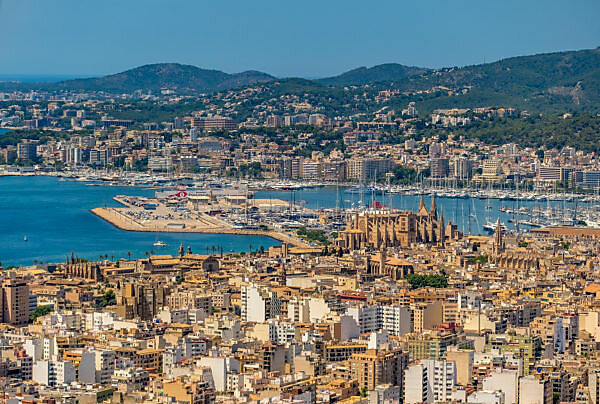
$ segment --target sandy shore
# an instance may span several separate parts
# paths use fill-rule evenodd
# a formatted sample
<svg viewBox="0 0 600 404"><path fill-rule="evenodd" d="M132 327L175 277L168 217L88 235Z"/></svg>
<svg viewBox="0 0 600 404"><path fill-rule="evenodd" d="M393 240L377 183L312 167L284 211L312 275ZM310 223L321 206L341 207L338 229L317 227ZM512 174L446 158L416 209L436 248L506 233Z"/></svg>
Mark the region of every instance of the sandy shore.
<svg viewBox="0 0 600 404"><path fill-rule="evenodd" d="M179 228L163 226L155 226L140 222L122 214L116 208L96 208L91 210L92 213L122 230L142 232L181 233L199 233L222 234L253 235L266 236L297 247L310 248L309 244L297 238L278 232L272 231L241 229L237 229L232 227L220 226L198 227L191 227Z"/></svg>

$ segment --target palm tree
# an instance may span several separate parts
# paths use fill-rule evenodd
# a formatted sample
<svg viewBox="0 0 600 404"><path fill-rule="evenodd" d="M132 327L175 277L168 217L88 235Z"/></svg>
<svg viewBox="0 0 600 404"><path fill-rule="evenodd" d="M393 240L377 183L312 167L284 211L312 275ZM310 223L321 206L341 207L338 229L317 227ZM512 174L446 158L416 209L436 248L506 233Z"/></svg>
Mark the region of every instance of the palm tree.
<svg viewBox="0 0 600 404"><path fill-rule="evenodd" d="M130 251L127 252L128 260L131 260L132 252Z"/></svg>
<svg viewBox="0 0 600 404"><path fill-rule="evenodd" d="M252 250L253 247L251 243L248 247L249 251L253 251Z"/></svg>

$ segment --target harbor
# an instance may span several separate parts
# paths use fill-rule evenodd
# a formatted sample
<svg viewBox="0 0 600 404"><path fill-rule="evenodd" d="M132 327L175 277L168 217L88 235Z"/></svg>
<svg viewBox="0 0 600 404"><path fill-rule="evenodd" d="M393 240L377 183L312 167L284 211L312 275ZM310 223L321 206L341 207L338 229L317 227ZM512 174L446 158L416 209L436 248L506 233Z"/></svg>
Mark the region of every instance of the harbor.
<svg viewBox="0 0 600 404"><path fill-rule="evenodd" d="M160 240L167 246L154 246L158 235L152 232L126 231L120 229L90 212L94 207L114 208L123 206L113 199L116 195L128 193L140 196L153 197L155 191L141 188L96 186L88 188L84 183L72 181L58 181L56 177L38 176L19 177L12 176L0 178L4 194L0 201L0 254L3 266L18 265L30 265L36 262L54 262L61 262L73 252L80 258L92 260L116 258L142 258L152 254L177 254L178 247L182 244L197 253L208 253L221 250L225 253L242 253L281 244L275 238L260 235L171 232L159 233Z"/></svg>
<svg viewBox="0 0 600 404"><path fill-rule="evenodd" d="M457 191L443 188L368 186L301 181L247 180L226 179L219 181L201 176L176 176L137 174L115 175L103 172L72 175L47 172L4 176L0 178L7 196L1 207L3 230L1 253L6 264L31 263L38 251L43 251L49 260L61 259L75 249L82 257L94 259L101 255L141 257L150 252L174 252L180 243L205 252L215 246L227 252L244 252L285 242L293 246L316 246L297 237L297 230L303 227L321 230L327 235L343 230L351 213L377 204L393 209L416 210L422 196L428 206L434 196L441 213L464 234L483 235L493 233L498 217L507 232L521 232L559 226L597 228L600 223L600 211L597 206L598 195L531 191L526 192L480 189ZM189 214L191 218L181 217L180 223L166 216L168 220L144 222L144 215L153 215L152 210L136 207L134 216L123 215L130 207L124 196L153 199L179 192L184 188L188 197L183 205L170 201L171 214ZM60 207L51 217L46 214L46 209ZM81 234L95 235L94 240L82 240ZM123 247L124 239L135 244L130 248ZM55 229L64 229L58 238ZM169 246L155 245L160 240Z"/></svg>
<svg viewBox="0 0 600 404"><path fill-rule="evenodd" d="M258 228L246 228L238 226L202 211L192 211L164 204L155 199L134 197L117 196L113 199L126 207L119 207L93 208L91 212L120 229L128 231L162 233L199 233L245 235L249 235L269 237L296 247L309 248L312 246L291 233L286 234L282 232ZM268 201L271 204L283 204L283 201ZM152 205L151 214L147 208ZM267 201L259 201L266 204ZM222 210L227 206L221 206Z"/></svg>

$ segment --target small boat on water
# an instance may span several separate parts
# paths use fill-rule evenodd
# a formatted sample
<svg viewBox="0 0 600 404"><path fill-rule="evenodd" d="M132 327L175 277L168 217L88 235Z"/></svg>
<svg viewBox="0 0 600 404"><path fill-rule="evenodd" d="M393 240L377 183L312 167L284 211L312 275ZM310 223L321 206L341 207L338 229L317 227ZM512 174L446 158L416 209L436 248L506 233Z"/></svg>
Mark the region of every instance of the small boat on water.
<svg viewBox="0 0 600 404"><path fill-rule="evenodd" d="M27 242L28 240L27 236L24 236L24 242Z"/></svg>
<svg viewBox="0 0 600 404"><path fill-rule="evenodd" d="M497 223L495 222L488 222L482 226L484 230L491 232L495 232L497 227ZM503 231L506 231L507 229L504 223L501 223L500 225Z"/></svg>
<svg viewBox="0 0 600 404"><path fill-rule="evenodd" d="M168 245L164 242L159 240L153 243L153 245L157 247L163 247Z"/></svg>

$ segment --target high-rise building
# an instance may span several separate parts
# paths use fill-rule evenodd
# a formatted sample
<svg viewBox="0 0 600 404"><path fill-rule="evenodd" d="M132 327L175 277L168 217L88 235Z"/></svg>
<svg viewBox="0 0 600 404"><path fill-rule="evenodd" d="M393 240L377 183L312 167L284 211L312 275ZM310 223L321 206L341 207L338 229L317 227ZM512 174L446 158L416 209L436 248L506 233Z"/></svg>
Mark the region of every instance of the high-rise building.
<svg viewBox="0 0 600 404"><path fill-rule="evenodd" d="M322 163L322 175L324 180L331 181L346 181L346 161L326 161Z"/></svg>
<svg viewBox="0 0 600 404"><path fill-rule="evenodd" d="M174 119L174 123L173 125L174 129L182 129L183 127L183 118L179 117L175 117Z"/></svg>
<svg viewBox="0 0 600 404"><path fill-rule="evenodd" d="M360 353L354 354L350 357L349 361L352 377L358 381L359 389L374 390L377 385L384 384L389 384L402 387L403 383L403 374L408 365L408 353L401 350L383 350L367 349L366 353Z"/></svg>
<svg viewBox="0 0 600 404"><path fill-rule="evenodd" d="M462 180L467 180L471 178L473 169L472 165L472 161L466 158L459 158L453 161L453 175L455 179Z"/></svg>
<svg viewBox="0 0 600 404"><path fill-rule="evenodd" d="M90 164L95 165L105 166L106 164L110 162L112 156L108 149L93 149L91 150L90 151L90 158L89 160Z"/></svg>
<svg viewBox="0 0 600 404"><path fill-rule="evenodd" d="M322 179L322 171L320 162L306 159L302 163L302 178L304 179L317 180Z"/></svg>
<svg viewBox="0 0 600 404"><path fill-rule="evenodd" d="M281 305L276 293L269 288L264 286L244 285L241 289L241 301L242 305L241 312L243 321L247 321L264 322L268 319L273 318L280 314L281 314Z"/></svg>
<svg viewBox="0 0 600 404"><path fill-rule="evenodd" d="M25 140L17 144L17 156L20 161L36 161L37 157L37 141Z"/></svg>
<svg viewBox="0 0 600 404"><path fill-rule="evenodd" d="M266 118L266 126L271 127L277 127L282 125L283 123L283 121L281 117L277 115L271 115Z"/></svg>
<svg viewBox="0 0 600 404"><path fill-rule="evenodd" d="M394 166L394 161L389 159L353 159L348 162L347 167L348 172L346 178L361 181L373 180L393 170Z"/></svg>
<svg viewBox="0 0 600 404"><path fill-rule="evenodd" d="M519 374L517 370L503 369L501 370L496 370L490 373L483 381L482 386L484 391L500 391L504 393L504 402L507 404L516 404L518 400L518 380Z"/></svg>
<svg viewBox="0 0 600 404"><path fill-rule="evenodd" d="M1 301L2 305L2 322L17 326L26 325L29 319L29 287L24 280L10 279L2 282L2 297Z"/></svg>
<svg viewBox="0 0 600 404"><path fill-rule="evenodd" d="M284 157L280 161L280 179L298 179L300 176L300 172L301 160L297 158Z"/></svg>
<svg viewBox="0 0 600 404"><path fill-rule="evenodd" d="M442 360L423 360L418 363L409 366L405 373L405 402L410 403L433 402L450 402L453 398L453 389L456 384L456 368L454 362Z"/></svg>
<svg viewBox="0 0 600 404"><path fill-rule="evenodd" d="M433 178L446 178L449 173L449 160L446 158L433 158L430 162L430 176Z"/></svg>
<svg viewBox="0 0 600 404"><path fill-rule="evenodd" d="M405 387L404 392L404 402L408 404L415 403L423 403L432 402L433 394L429 380L428 368L421 363L417 363L410 366L406 369L404 377L404 383Z"/></svg>
<svg viewBox="0 0 600 404"><path fill-rule="evenodd" d="M219 130L237 130L237 125L233 119L229 117L213 116L215 117L193 117L192 127L198 128L200 130L210 131Z"/></svg>
<svg viewBox="0 0 600 404"><path fill-rule="evenodd" d="M470 350L452 350L446 352L446 360L453 361L456 365L456 383L463 386L466 386L472 383L472 373L474 358L474 351Z"/></svg>
<svg viewBox="0 0 600 404"><path fill-rule="evenodd" d="M67 163L73 165L77 165L82 163L82 152L81 148L77 147L68 147L66 155L67 159Z"/></svg>
<svg viewBox="0 0 600 404"><path fill-rule="evenodd" d="M428 381L431 387L434 402L447 402L451 401L453 388L456 384L456 367L454 362L443 360L422 360L421 362L427 369L428 377Z"/></svg>

